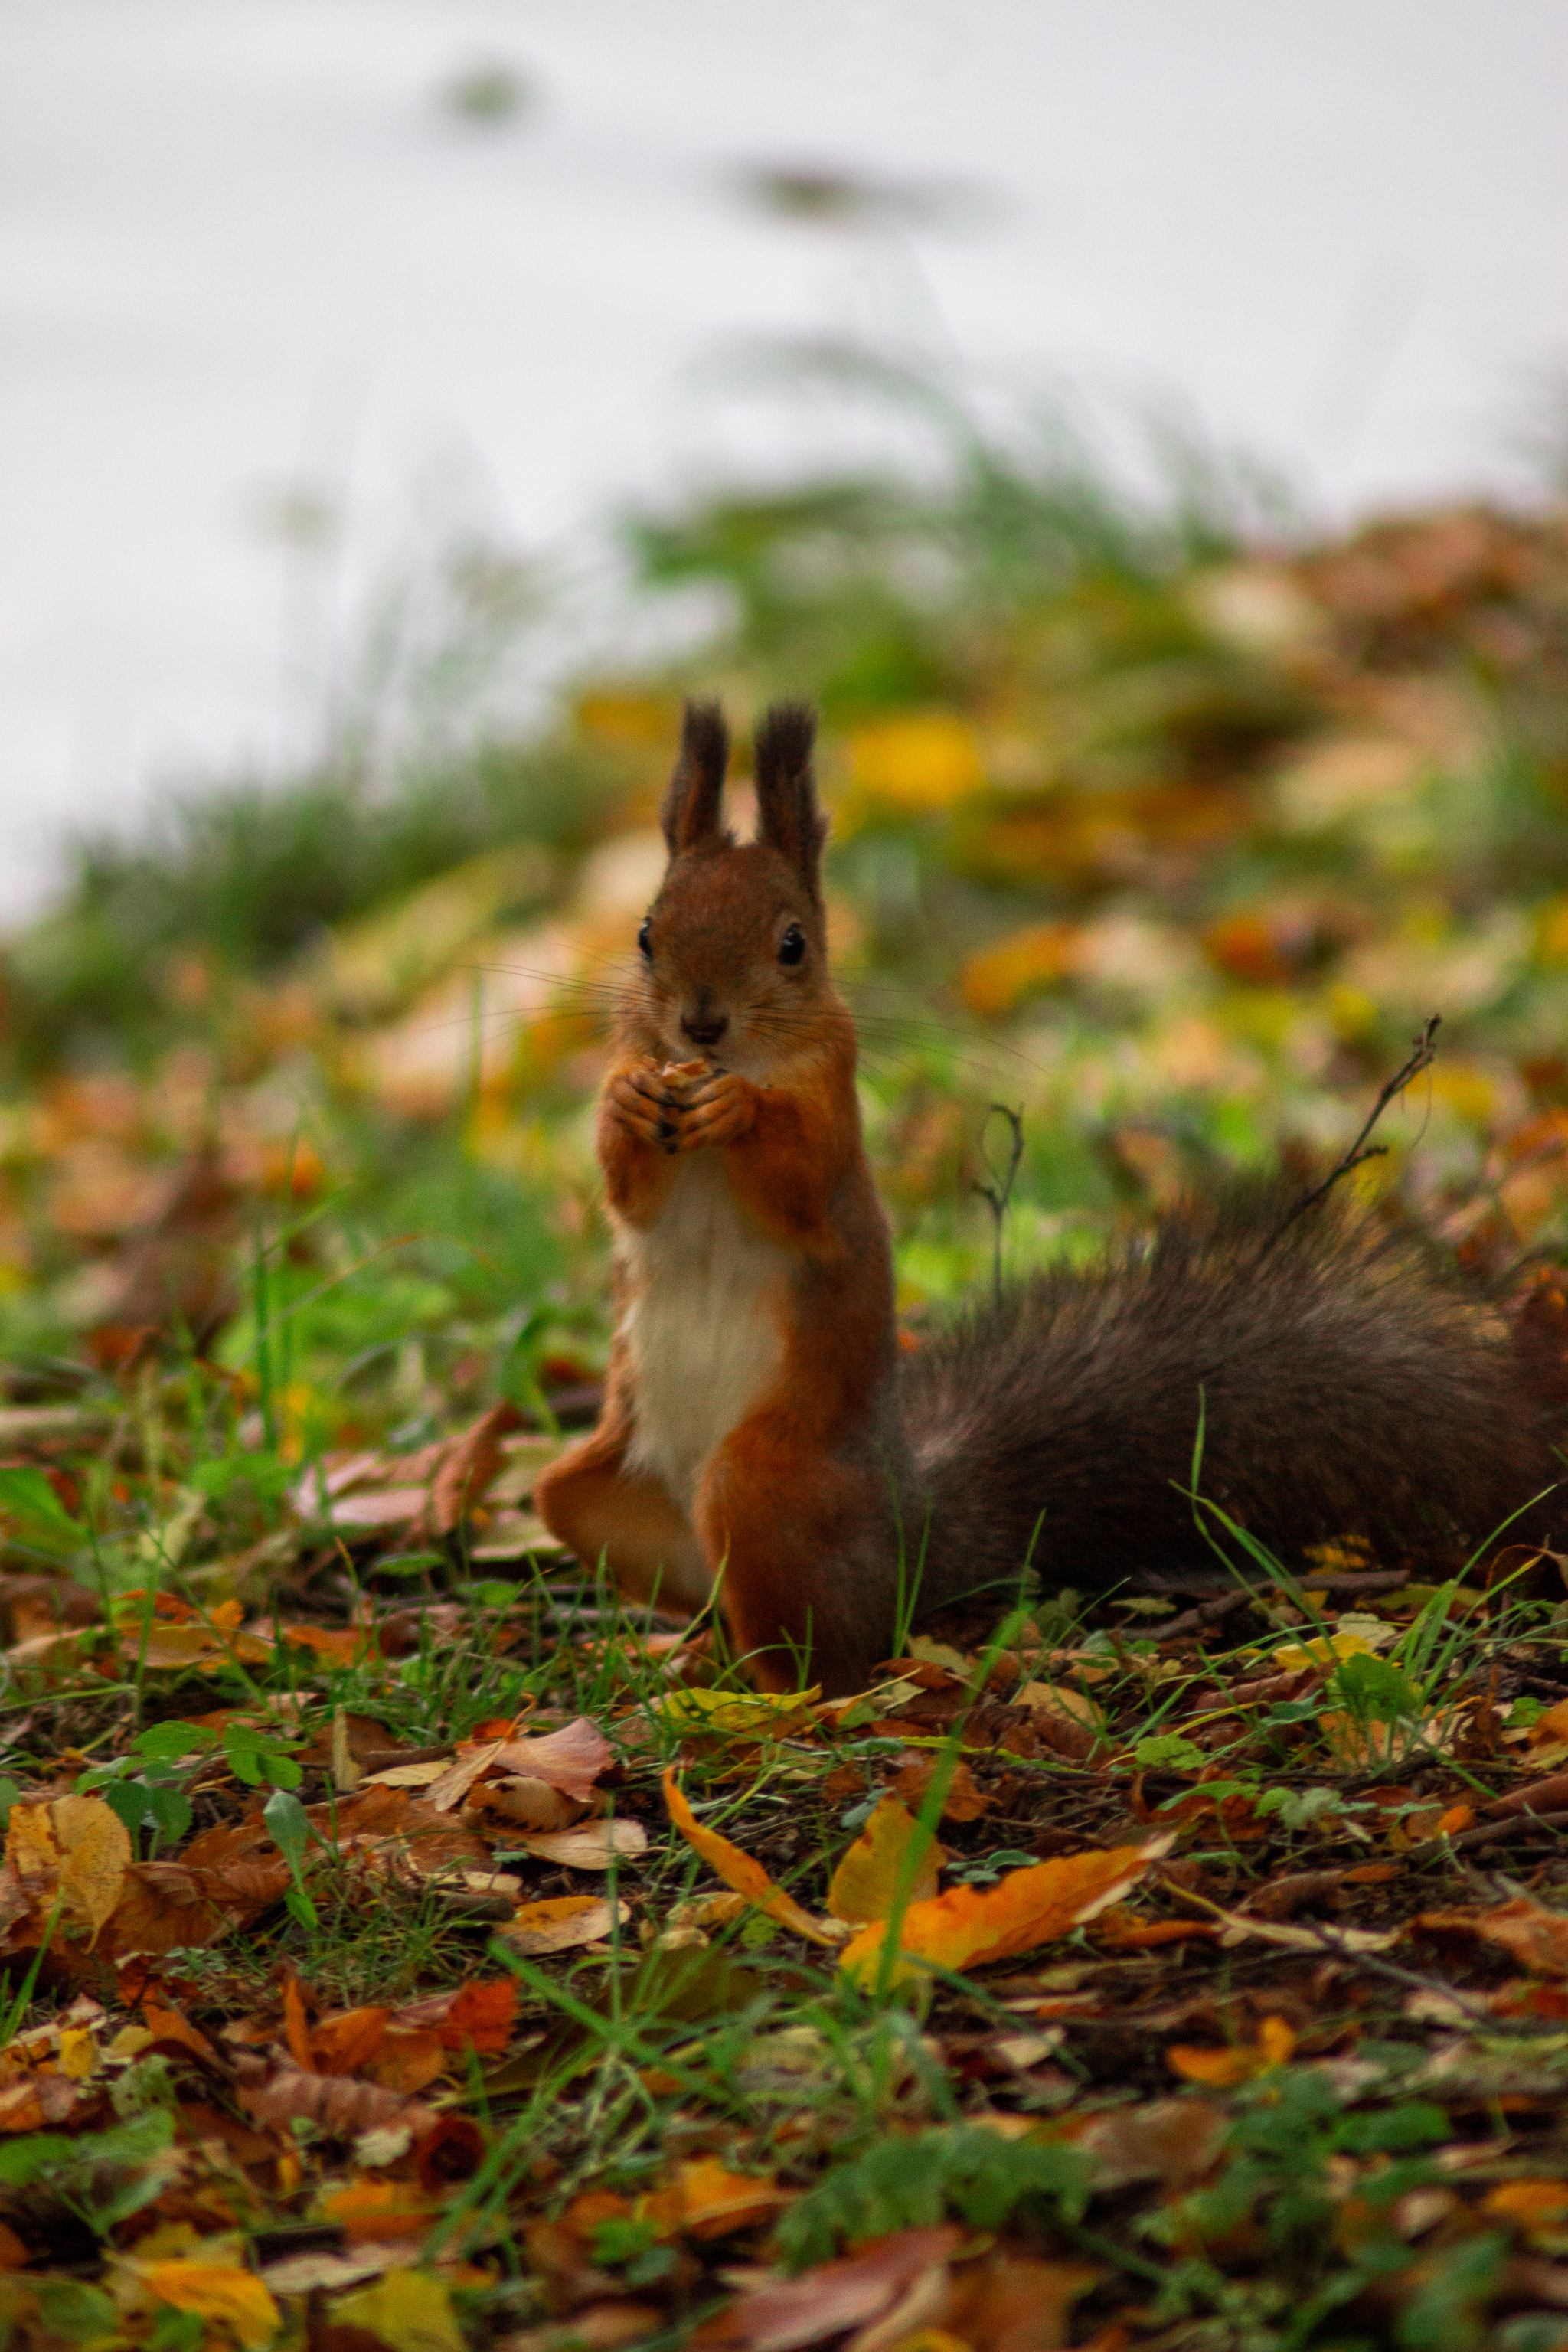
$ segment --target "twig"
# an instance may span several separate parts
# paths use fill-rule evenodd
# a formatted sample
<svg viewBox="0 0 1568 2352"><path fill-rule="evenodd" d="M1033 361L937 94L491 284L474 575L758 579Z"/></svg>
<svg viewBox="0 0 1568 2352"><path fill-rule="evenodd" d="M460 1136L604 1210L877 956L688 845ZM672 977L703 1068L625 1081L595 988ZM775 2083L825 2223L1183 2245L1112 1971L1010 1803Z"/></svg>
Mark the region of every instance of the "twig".
<svg viewBox="0 0 1568 2352"><path fill-rule="evenodd" d="M1159 1643L1194 1633L1216 1622L1255 1597L1250 1591L1241 1590L1200 1604L1173 1620L1152 1637Z"/></svg>
<svg viewBox="0 0 1568 2352"><path fill-rule="evenodd" d="M1369 1145L1367 1140L1385 1109L1435 1058L1434 1039L1442 1016L1434 1014L1427 1019L1406 1060L1382 1088L1373 1108L1353 1143L1320 1184L1296 1202L1270 1239L1270 1245L1279 1240L1296 1220L1322 1200L1341 1179L1373 1157L1385 1155L1386 1145Z"/></svg>
<svg viewBox="0 0 1568 2352"><path fill-rule="evenodd" d="M991 1104L981 1130L980 1153L992 1182L974 1184L972 1189L987 1202L994 1219L994 1299L999 1308L1002 1297L1002 1251L1004 1224L1025 1148L1022 1112L999 1103ZM991 1117L999 1115L1008 1122L1010 1132L1009 1156L1005 1174L999 1177L986 1156L984 1147L985 1128Z"/></svg>

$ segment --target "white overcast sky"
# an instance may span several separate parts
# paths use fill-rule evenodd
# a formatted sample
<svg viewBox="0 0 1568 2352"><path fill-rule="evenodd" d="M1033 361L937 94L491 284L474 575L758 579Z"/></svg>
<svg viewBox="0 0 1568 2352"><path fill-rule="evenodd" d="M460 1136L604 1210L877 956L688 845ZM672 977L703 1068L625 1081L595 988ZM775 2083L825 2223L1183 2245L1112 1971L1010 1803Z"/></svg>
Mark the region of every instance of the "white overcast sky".
<svg viewBox="0 0 1568 2352"><path fill-rule="evenodd" d="M703 388L703 363L746 337L850 329L907 336L988 378L1077 382L1100 399L1184 404L1212 436L1281 463L1327 516L1517 481L1508 435L1568 352L1568 12L1563 0L0 0L0 916L37 902L63 823L128 814L171 777L282 753L298 739L279 555L257 520L281 487L307 481L346 499L366 545L441 502L527 547L570 548L616 500L700 478L730 454L788 458L788 419L740 420ZM901 255L748 210L729 191L737 166L803 163L965 184L986 200L913 235ZM452 77L490 59L527 75L538 102L507 127L468 129L438 102Z"/></svg>

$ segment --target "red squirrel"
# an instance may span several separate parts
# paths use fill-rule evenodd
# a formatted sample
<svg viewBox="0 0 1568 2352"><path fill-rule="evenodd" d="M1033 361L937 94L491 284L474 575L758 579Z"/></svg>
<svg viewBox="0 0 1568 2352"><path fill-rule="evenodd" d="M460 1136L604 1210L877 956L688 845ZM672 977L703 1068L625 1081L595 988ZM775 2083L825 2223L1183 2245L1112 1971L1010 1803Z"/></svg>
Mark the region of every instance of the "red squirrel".
<svg viewBox="0 0 1568 2352"><path fill-rule="evenodd" d="M898 1347L889 1231L861 1140L853 1019L828 975L812 712L789 703L769 710L755 737L756 839L740 845L723 823L728 732L717 705L693 703L661 815L668 867L637 938L637 971L621 1003L597 1118L597 1146L615 1237L615 1333L600 1423L541 1476L535 1502L552 1532L590 1567L603 1560L629 1596L695 1612L714 1589L733 1648L761 1687L861 1688L906 1624L977 1593L1007 1606L1031 1564L1047 1585L1101 1591L1142 1573L1215 1565L1196 1489L1279 1557L1353 1532L1451 1568L1557 1481L1568 1389L1554 1337L1528 1314L1509 1314L1401 1235L1327 1197L1299 1216L1268 1186L1176 1212L1152 1237L1098 1268L1039 1274L909 1355Z"/></svg>

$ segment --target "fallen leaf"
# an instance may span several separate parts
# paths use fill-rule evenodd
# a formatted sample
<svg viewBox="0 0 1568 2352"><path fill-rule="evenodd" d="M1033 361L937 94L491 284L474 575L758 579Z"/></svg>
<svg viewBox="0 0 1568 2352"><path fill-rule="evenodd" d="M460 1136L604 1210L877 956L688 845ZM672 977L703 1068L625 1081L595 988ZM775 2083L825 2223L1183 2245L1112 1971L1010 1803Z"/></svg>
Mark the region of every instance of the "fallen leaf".
<svg viewBox="0 0 1568 2352"><path fill-rule="evenodd" d="M1164 2055L1171 2068L1184 2078L1217 2089L1226 2089L1288 2063L1295 2050L1296 2035L1285 2019L1269 2015L1260 2020L1257 2043L1214 2048L1177 2044L1168 2047Z"/></svg>
<svg viewBox="0 0 1568 2352"><path fill-rule="evenodd" d="M246 2347L264 2347L272 2344L282 2326L282 2315L269 2290L254 2273L235 2266L174 2260L128 2263L128 2268L156 2302L222 2324Z"/></svg>
<svg viewBox="0 0 1568 2352"><path fill-rule="evenodd" d="M613 1759L611 1748L602 1730L589 1719L579 1717L552 1733L540 1737L502 1740L497 1764L509 1774L543 1780L582 1801L588 1801L597 1779Z"/></svg>
<svg viewBox="0 0 1568 2352"><path fill-rule="evenodd" d="M1532 1748L1557 1743L1568 1743L1568 1700L1563 1700L1538 1717L1529 1731L1529 1744Z"/></svg>
<svg viewBox="0 0 1568 2352"><path fill-rule="evenodd" d="M526 1956L537 1956L596 1941L611 1934L616 1919L609 1902L597 1896L584 1895L546 1898L520 1906L510 1920L497 1927L496 1933Z"/></svg>
<svg viewBox="0 0 1568 2352"><path fill-rule="evenodd" d="M504 1435L523 1426L523 1416L511 1402L503 1400L487 1412L467 1430L447 1443L432 1479L425 1525L432 1536L449 1535L476 1507L507 1458L501 1442Z"/></svg>
<svg viewBox="0 0 1568 2352"><path fill-rule="evenodd" d="M1568 2220L1568 2182L1561 2179L1521 2179L1494 2186L1483 2200L1483 2210L1490 2217L1528 2231L1549 2229Z"/></svg>
<svg viewBox="0 0 1568 2352"><path fill-rule="evenodd" d="M894 1967L892 1981L904 1981L922 1960L956 1972L1030 1949L1066 1934L1122 1898L1152 1863L1170 1850L1170 1838L1140 1846L1089 1851L1011 1872L992 1888L956 1887L929 1901L910 1905L900 1928L900 1958ZM876 1981L880 1967L886 1923L876 1922L862 1930L846 1948L839 1966L862 1985Z"/></svg>
<svg viewBox="0 0 1568 2352"><path fill-rule="evenodd" d="M662 1774L662 1789L670 1819L688 1842L731 1887L742 1894L779 1924L819 1944L837 1944L843 1932L837 1924L816 1919L769 1878L761 1864L721 1834L699 1824L676 1781L674 1766Z"/></svg>
<svg viewBox="0 0 1568 2352"><path fill-rule="evenodd" d="M749 2352L797 2352L852 2327L863 2326L893 2305L923 2273L946 2262L961 2242L962 2233L952 2227L905 2231L878 2241L852 2256L811 2269L794 2278L773 2281L742 2295L726 2311L703 2323L691 2340L707 2352L733 2345Z"/></svg>
<svg viewBox="0 0 1568 2352"><path fill-rule="evenodd" d="M700 1687L670 1690L657 1703L658 1715L684 1733L709 1733L720 1738L752 1739L784 1737L803 1727L822 1696L819 1686L797 1693L732 1693Z"/></svg>
<svg viewBox="0 0 1568 2352"><path fill-rule="evenodd" d="M1454 1931L1476 1935L1502 1948L1533 1974L1555 1977L1568 1976L1568 1915L1548 1909L1523 1895L1484 1913L1452 1910L1420 1913L1415 1925L1430 1932Z"/></svg>
<svg viewBox="0 0 1568 2352"><path fill-rule="evenodd" d="M635 2218L653 2222L661 2235L689 2233L700 2239L717 2237L760 2221L787 2206L798 2192L784 2189L771 2179L731 2172L716 2158L704 2158L677 2164L672 2179L664 2186L637 2199Z"/></svg>
<svg viewBox="0 0 1568 2352"><path fill-rule="evenodd" d="M464 2337L446 2284L422 2272L400 2266L374 2284L341 2296L331 2307L334 2327L363 2332L396 2352L464 2352Z"/></svg>
<svg viewBox="0 0 1568 2352"><path fill-rule="evenodd" d="M647 1850L647 1835L640 1822L629 1815L585 1822L582 1827L555 1832L525 1833L515 1843L530 1855L572 1868L607 1871L613 1860L637 1858Z"/></svg>
<svg viewBox="0 0 1568 2352"><path fill-rule="evenodd" d="M1103 2277L1102 2270L1083 2263L1048 2261L997 2249L975 2264L964 2264L955 2274L943 2324L954 2341L963 2346L984 2346L986 2352L1058 2352L1071 2342L1071 2305Z"/></svg>
<svg viewBox="0 0 1568 2352"><path fill-rule="evenodd" d="M899 1888L900 1869L920 1827L916 1820L898 1797L886 1797L877 1805L858 1837L840 1859L827 1891L827 1909L837 1919L860 1924L888 1917ZM928 1900L937 1894L942 1849L932 1841L929 1843L908 1891L912 1900Z"/></svg>

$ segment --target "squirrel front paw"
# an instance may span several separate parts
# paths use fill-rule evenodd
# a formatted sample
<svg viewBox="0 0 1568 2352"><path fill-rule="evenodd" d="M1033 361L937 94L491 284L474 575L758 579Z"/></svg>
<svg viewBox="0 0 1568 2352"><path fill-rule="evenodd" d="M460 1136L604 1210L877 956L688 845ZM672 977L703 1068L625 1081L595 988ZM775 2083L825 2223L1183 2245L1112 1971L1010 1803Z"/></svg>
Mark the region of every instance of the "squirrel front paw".
<svg viewBox="0 0 1568 2352"><path fill-rule="evenodd" d="M676 1150L681 1111L667 1092L657 1066L651 1063L620 1072L609 1081L605 1098L605 1110L614 1124L636 1140L665 1152Z"/></svg>
<svg viewBox="0 0 1568 2352"><path fill-rule="evenodd" d="M730 1144L742 1138L754 1124L758 1090L751 1081L733 1073L720 1073L690 1088L681 1103L677 1150L687 1151Z"/></svg>

